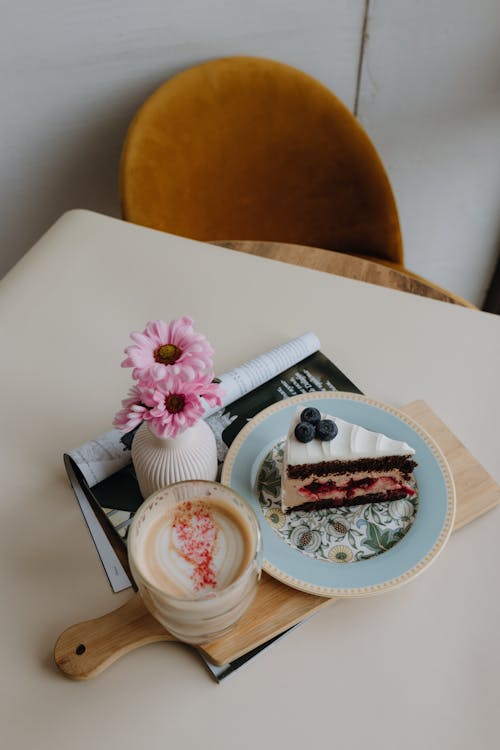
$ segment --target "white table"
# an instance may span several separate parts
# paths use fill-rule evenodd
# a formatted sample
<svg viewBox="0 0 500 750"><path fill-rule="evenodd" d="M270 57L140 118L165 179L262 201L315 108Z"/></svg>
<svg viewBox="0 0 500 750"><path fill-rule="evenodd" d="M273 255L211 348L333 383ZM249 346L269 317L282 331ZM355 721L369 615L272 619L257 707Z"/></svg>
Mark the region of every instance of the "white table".
<svg viewBox="0 0 500 750"><path fill-rule="evenodd" d="M119 367L129 331L139 329L150 319L190 314L216 348L216 369L220 372L310 329L318 334L324 352L367 394L398 406L423 398L499 481L500 371L500 317L162 234L80 210L64 215L0 284L2 382L1 513L2 557L1 721L5 748L121 748L144 747L197 748L335 747L340 748L498 748L500 593L500 512L496 509L454 535L436 564L409 585L382 596L339 603L317 615L217 687L193 651L176 644L158 644L137 650L91 681L76 684L64 678L53 665L52 648L59 633L70 624L102 614L126 600L130 593L112 595L61 464L63 451L106 430L130 382L130 372Z"/></svg>

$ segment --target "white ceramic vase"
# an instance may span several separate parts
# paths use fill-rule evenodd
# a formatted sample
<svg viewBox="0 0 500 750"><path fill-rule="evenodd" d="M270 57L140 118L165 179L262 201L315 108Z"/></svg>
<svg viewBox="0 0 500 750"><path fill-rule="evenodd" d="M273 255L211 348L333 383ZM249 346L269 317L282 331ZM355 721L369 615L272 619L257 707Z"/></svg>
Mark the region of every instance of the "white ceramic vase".
<svg viewBox="0 0 500 750"><path fill-rule="evenodd" d="M141 493L145 499L159 489L173 483L193 479L204 479L212 481L217 477L217 452L214 434L202 418L195 425L187 429L175 438L160 438L153 433L146 421L140 426L132 442L132 459Z"/></svg>

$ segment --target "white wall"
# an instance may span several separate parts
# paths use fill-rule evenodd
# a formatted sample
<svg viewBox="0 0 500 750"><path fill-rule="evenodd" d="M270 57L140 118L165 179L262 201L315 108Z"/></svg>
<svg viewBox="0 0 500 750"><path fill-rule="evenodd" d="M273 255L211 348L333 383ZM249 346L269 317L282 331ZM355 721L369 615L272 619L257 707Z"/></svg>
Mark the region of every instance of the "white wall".
<svg viewBox="0 0 500 750"><path fill-rule="evenodd" d="M482 302L492 275L500 246L500 0L371 0L358 113L386 165L397 199L404 238L406 266L477 304Z"/></svg>
<svg viewBox="0 0 500 750"><path fill-rule="evenodd" d="M0 272L1 276L67 208L85 207L118 217L117 182L118 160L126 128L136 109L152 90L173 73L205 59L234 54L250 54L270 57L295 65L323 81L353 109L366 0L142 0L1 0L0 49L1 86L0 163ZM371 0L359 99L359 115L387 165L401 212L408 267L479 304L493 268L500 227L500 116L498 76L500 65L500 3L496 0L440 0Z"/></svg>

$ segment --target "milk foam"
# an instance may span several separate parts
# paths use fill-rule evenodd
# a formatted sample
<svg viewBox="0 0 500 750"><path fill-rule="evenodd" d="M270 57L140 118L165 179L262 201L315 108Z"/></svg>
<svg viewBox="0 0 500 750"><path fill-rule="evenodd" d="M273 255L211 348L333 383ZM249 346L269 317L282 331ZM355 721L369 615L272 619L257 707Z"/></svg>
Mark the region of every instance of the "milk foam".
<svg viewBox="0 0 500 750"><path fill-rule="evenodd" d="M143 574L153 585L169 594L181 598L191 598L195 595L205 595L225 588L235 581L248 566L254 553L251 531L246 521L221 499L211 497L209 502L202 499L195 499L183 502L156 517L145 531L141 557L138 561Z"/></svg>

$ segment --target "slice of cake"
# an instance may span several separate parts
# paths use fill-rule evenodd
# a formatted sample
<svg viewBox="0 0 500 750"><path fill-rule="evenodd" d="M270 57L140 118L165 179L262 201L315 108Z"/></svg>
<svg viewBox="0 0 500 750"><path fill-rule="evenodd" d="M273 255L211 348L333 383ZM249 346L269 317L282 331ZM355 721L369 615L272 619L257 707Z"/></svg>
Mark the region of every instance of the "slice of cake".
<svg viewBox="0 0 500 750"><path fill-rule="evenodd" d="M292 420L285 444L282 477L282 508L284 512L346 506L394 500L416 493L412 483L412 472L417 465L413 458L415 451L408 444L329 415L321 414L317 408L300 406L296 411Z"/></svg>

